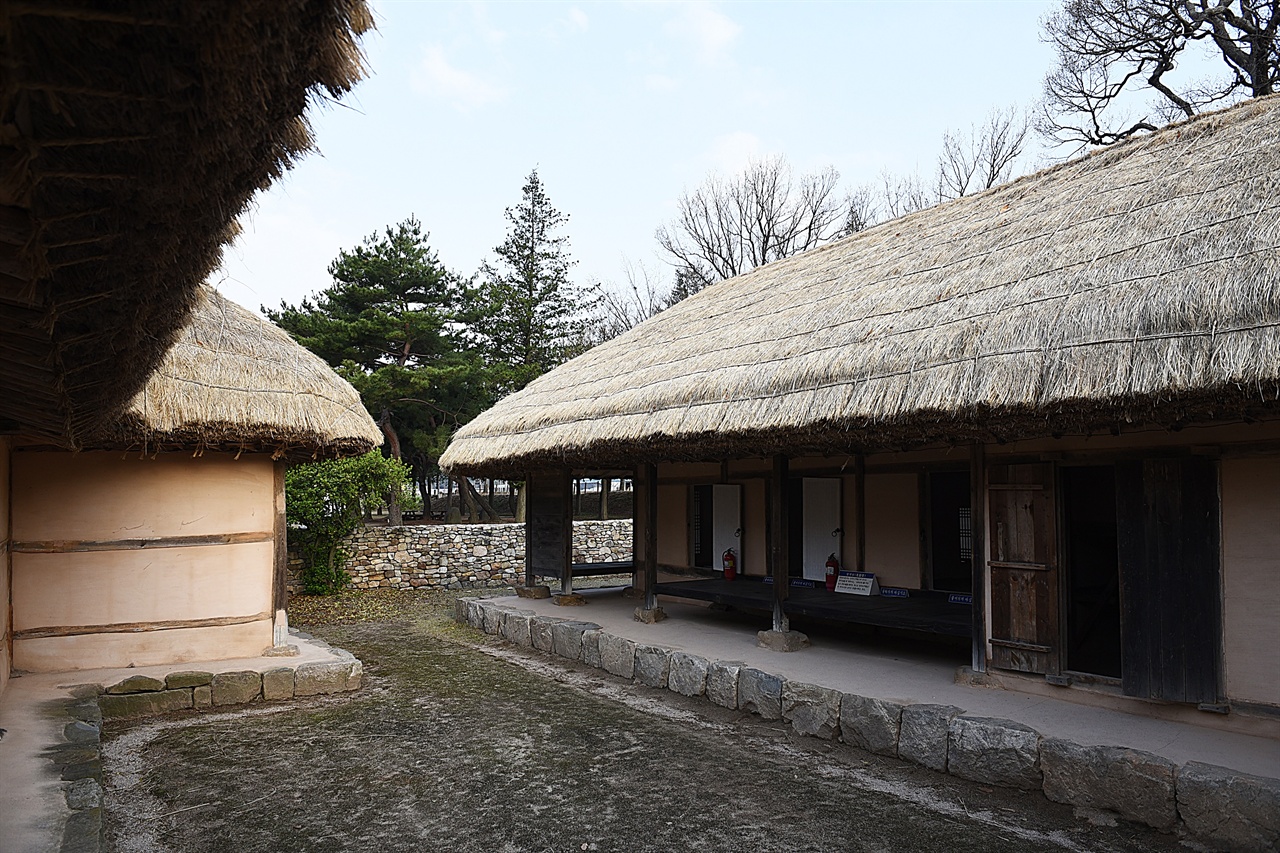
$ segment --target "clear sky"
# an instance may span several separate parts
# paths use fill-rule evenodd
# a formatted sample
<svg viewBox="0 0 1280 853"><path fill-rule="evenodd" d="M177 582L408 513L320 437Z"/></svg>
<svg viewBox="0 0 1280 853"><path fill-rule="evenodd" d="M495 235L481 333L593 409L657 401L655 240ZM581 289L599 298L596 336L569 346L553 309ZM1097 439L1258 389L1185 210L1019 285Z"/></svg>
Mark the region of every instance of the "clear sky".
<svg viewBox="0 0 1280 853"><path fill-rule="evenodd" d="M875 181L880 172L931 171L945 131L980 121L993 107L1033 104L1053 53L1039 39L1039 21L1057 2L707 2L375 2L376 29L363 42L371 75L341 102L312 112L319 150L257 200L214 280L224 294L249 308L296 301L328 285L327 266L340 250L412 214L420 220L445 266L466 276L474 273L505 235L504 208L517 203L524 177L536 166L553 205L571 216L567 227L576 283L623 281L626 260L661 267L653 231L673 216L680 192L697 186L711 170L736 171L751 158L783 153L800 172L835 166L845 187Z"/></svg>

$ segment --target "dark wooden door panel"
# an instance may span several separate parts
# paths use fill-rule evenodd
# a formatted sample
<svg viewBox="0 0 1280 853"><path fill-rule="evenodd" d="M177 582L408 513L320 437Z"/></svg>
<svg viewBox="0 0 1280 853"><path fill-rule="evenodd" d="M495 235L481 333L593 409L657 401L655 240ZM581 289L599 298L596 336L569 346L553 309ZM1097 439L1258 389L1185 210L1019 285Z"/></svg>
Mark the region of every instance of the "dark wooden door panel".
<svg viewBox="0 0 1280 853"><path fill-rule="evenodd" d="M568 573L572 558L571 481L568 472L531 475L527 482L528 495L526 506L526 538L527 582L532 584L534 574L563 576Z"/></svg>
<svg viewBox="0 0 1280 853"><path fill-rule="evenodd" d="M1181 702L1210 703L1218 701L1220 675L1219 510L1217 467L1213 459L1193 458L1157 458L1119 464L1116 473L1122 613L1122 686L1127 695Z"/></svg>
<svg viewBox="0 0 1280 853"><path fill-rule="evenodd" d="M990 554L992 665L1001 668L1054 675L1060 671L1056 520L1052 464L993 465L988 470L988 490Z"/></svg>

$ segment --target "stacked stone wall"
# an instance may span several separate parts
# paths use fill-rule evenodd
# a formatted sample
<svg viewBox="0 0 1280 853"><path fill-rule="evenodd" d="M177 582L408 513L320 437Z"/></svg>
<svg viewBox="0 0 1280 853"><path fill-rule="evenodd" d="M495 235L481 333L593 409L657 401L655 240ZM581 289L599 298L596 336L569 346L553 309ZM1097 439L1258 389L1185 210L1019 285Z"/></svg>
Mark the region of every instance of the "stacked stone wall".
<svg viewBox="0 0 1280 853"><path fill-rule="evenodd" d="M341 546L349 556L346 568L351 577L348 588L445 589L498 588L523 584L524 567L524 524L456 524L452 525L416 525L396 527L363 527L354 532ZM574 561L587 563L625 561L632 557L632 523L630 519L602 521L579 521L574 523ZM290 553L290 592L300 590L300 560Z"/></svg>

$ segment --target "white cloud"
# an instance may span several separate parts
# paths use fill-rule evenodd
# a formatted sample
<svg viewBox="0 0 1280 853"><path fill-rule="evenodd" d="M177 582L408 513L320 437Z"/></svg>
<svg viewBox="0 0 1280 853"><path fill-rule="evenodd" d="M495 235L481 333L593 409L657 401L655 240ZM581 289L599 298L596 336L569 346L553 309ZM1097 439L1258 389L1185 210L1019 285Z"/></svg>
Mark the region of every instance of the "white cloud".
<svg viewBox="0 0 1280 853"><path fill-rule="evenodd" d="M587 14L577 7L572 7L569 11L568 18L570 29L576 30L580 32L586 32L589 26L589 20Z"/></svg>
<svg viewBox="0 0 1280 853"><path fill-rule="evenodd" d="M728 50L741 32L741 27L727 16L704 4L681 5L679 14L667 22L663 29L668 35L690 43L698 60L707 64L716 64L727 58Z"/></svg>
<svg viewBox="0 0 1280 853"><path fill-rule="evenodd" d="M676 90L680 84L673 78L664 74L658 73L652 73L644 76L643 80L645 88L651 91L660 92L670 92Z"/></svg>
<svg viewBox="0 0 1280 853"><path fill-rule="evenodd" d="M709 155L715 169L727 175L739 172L753 160L761 158L761 140L753 134L743 131L736 131L713 139Z"/></svg>
<svg viewBox="0 0 1280 853"><path fill-rule="evenodd" d="M426 47L422 60L412 74L412 85L415 90L431 97L446 101L460 111L467 112L504 99L507 90L487 82L477 76L450 65L440 45Z"/></svg>

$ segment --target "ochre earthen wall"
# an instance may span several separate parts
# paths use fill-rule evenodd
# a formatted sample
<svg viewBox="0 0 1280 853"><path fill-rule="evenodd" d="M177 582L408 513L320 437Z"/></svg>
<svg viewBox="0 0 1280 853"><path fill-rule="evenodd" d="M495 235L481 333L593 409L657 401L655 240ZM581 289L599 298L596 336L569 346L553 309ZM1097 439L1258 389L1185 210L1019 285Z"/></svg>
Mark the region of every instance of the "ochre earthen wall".
<svg viewBox="0 0 1280 853"><path fill-rule="evenodd" d="M273 463L267 456L171 453L146 458L115 452L62 453L16 449L12 455L12 532L13 666L34 672L257 656L272 643L272 588L275 552Z"/></svg>

